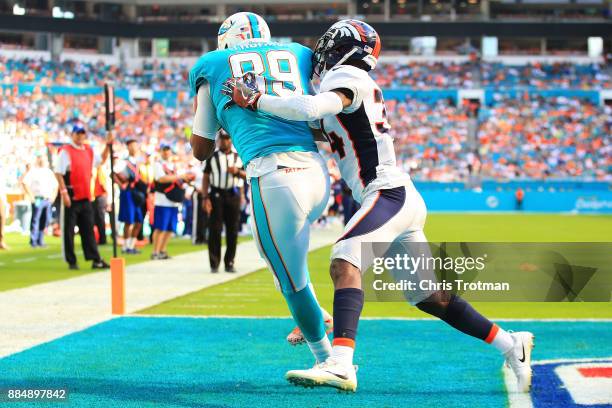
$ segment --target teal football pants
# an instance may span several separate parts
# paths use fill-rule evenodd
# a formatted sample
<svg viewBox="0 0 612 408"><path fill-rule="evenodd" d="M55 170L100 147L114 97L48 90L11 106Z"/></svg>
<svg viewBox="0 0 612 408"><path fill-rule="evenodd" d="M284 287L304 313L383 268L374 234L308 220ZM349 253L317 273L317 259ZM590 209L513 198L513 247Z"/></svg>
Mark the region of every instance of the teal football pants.
<svg viewBox="0 0 612 408"><path fill-rule="evenodd" d="M329 177L323 161L306 168L282 168L257 178L251 178L252 231L260 253L267 263L274 276L276 285L284 295L294 319L308 341L313 342L321 340L325 334L322 312L311 288L307 260L310 230L310 224L320 217L328 203L330 187Z"/></svg>

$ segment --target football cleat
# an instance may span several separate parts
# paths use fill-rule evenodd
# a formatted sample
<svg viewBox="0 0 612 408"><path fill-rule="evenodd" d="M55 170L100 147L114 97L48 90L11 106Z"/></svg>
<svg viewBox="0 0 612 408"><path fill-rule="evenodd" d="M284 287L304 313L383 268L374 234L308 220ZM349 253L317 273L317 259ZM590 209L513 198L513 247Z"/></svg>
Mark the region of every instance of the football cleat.
<svg viewBox="0 0 612 408"><path fill-rule="evenodd" d="M534 335L529 332L510 333L514 340L514 347L505 354L507 366L512 369L517 379L517 392L530 392L532 376L531 359L532 350L534 347Z"/></svg>
<svg viewBox="0 0 612 408"><path fill-rule="evenodd" d="M286 339L290 344L294 346L306 343L306 341L302 332L300 328L296 326L289 334ZM323 314L325 329L326 334L330 334L333 330L333 318L328 312L321 308Z"/></svg>
<svg viewBox="0 0 612 408"><path fill-rule="evenodd" d="M347 365L336 361L330 357L325 362L317 364L311 369L303 370L291 370L286 373L285 378L291 383L297 386L301 386L306 388L321 387L332 387L344 392L355 392L357 387L356 367L352 365Z"/></svg>

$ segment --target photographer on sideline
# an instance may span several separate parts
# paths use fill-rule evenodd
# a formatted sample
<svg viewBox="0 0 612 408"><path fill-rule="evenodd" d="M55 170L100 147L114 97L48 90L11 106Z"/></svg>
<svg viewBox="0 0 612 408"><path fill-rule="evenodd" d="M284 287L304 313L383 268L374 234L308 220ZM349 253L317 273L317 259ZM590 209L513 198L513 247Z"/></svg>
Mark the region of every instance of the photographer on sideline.
<svg viewBox="0 0 612 408"><path fill-rule="evenodd" d="M178 219L178 209L185 197L184 182L192 181L195 177L192 174L188 173L181 176L177 175L176 167L172 160L172 150L170 146L162 143L160 151L161 160L156 162L154 166L155 192L153 247L152 260L161 260L170 258L167 252L167 247L170 237L176 230Z"/></svg>

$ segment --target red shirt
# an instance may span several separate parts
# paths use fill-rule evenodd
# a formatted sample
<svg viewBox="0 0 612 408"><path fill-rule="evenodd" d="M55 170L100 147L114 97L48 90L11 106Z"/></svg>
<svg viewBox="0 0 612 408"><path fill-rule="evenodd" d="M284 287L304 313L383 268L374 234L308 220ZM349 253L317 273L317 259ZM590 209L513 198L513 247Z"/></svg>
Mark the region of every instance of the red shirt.
<svg viewBox="0 0 612 408"><path fill-rule="evenodd" d="M91 146L85 144L83 149L76 148L69 143L61 148L65 149L70 158L70 171L65 175L65 179L69 182L69 186L72 190L72 199L77 201L86 199L91 201L91 181L94 156Z"/></svg>

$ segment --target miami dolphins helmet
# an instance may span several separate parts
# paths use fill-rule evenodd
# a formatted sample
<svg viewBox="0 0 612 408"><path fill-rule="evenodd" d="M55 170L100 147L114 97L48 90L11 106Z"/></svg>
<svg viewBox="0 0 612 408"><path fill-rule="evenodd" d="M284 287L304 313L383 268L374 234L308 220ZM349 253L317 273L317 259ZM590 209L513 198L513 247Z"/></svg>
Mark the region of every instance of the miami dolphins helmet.
<svg viewBox="0 0 612 408"><path fill-rule="evenodd" d="M221 26L218 32L218 49L224 49L233 47L244 41L252 40L261 41L269 41L271 37L269 27L263 18L255 13L247 12L239 12L228 17Z"/></svg>

